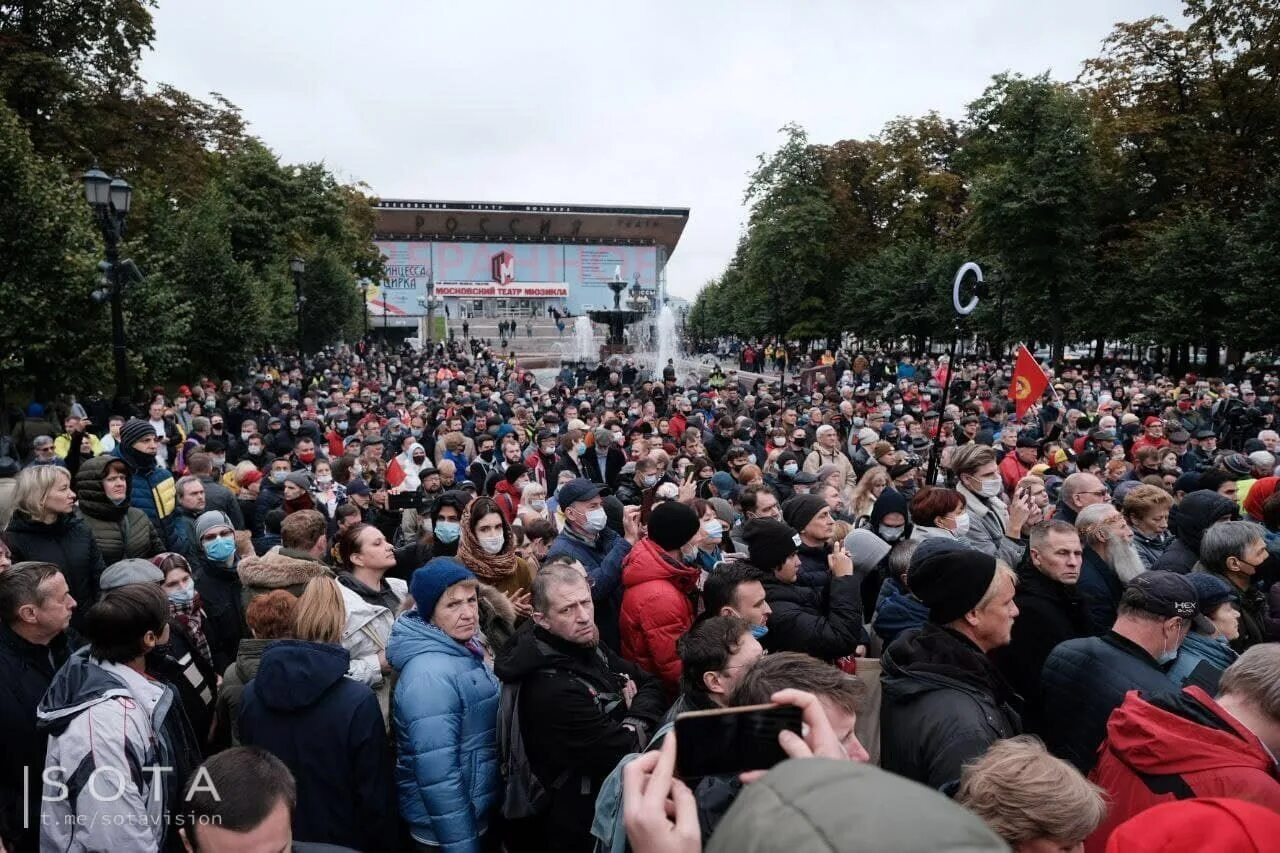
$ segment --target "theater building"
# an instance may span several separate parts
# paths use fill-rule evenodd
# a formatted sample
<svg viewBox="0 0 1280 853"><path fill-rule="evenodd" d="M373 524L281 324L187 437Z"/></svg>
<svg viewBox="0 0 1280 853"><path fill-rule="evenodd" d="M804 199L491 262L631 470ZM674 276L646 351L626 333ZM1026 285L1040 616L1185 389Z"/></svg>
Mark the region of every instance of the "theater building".
<svg viewBox="0 0 1280 853"><path fill-rule="evenodd" d="M666 295L665 269L689 217L688 208L434 201L380 199L376 205L375 242L385 258L385 279L367 283L366 300L372 326L415 327L425 315L501 317L546 316L550 309L575 316L588 309L613 305L609 281L620 279L628 284L625 298L646 297L651 305L661 305Z"/></svg>

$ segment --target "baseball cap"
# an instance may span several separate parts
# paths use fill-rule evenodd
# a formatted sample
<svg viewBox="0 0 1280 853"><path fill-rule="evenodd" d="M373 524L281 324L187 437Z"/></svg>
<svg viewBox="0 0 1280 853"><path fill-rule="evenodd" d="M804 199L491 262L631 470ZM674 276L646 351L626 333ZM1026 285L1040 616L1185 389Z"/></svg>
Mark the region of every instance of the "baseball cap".
<svg viewBox="0 0 1280 853"><path fill-rule="evenodd" d="M1196 588L1184 576L1170 571L1152 570L1142 574L1129 583L1123 597L1124 603L1137 609L1159 616L1194 619L1198 612L1198 598Z"/></svg>
<svg viewBox="0 0 1280 853"><path fill-rule="evenodd" d="M574 503L591 500L602 493L604 487L585 478L575 478L561 486L556 495L558 505L562 508L566 508Z"/></svg>

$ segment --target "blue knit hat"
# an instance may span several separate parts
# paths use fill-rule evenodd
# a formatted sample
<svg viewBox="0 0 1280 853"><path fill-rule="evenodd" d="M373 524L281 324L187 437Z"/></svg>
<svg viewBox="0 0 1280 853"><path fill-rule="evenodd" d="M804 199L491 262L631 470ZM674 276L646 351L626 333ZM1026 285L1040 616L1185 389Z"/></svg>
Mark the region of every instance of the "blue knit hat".
<svg viewBox="0 0 1280 853"><path fill-rule="evenodd" d="M424 621L429 621L439 599L449 587L464 581L477 581L476 577L457 560L449 557L436 557L413 573L410 583L410 591L414 599L418 610Z"/></svg>

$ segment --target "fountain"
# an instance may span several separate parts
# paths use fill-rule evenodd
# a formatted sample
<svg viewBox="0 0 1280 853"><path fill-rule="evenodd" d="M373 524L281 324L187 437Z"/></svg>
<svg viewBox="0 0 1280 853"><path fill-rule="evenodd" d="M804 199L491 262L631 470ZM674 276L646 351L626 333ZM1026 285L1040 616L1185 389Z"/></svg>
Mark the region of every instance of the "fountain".
<svg viewBox="0 0 1280 853"><path fill-rule="evenodd" d="M590 360L596 357L594 328L590 319L584 315L576 317L574 324L575 356L576 360Z"/></svg>
<svg viewBox="0 0 1280 853"><path fill-rule="evenodd" d="M629 349L624 332L627 326L633 324L645 315L646 311L621 308L621 295L628 286L621 276L621 267L616 267L614 279L607 284L614 294L614 308L594 309L587 312L590 320L607 326L609 331L605 344L600 347L599 360L604 361L611 355L627 353ZM575 323L575 335L578 327Z"/></svg>
<svg viewBox="0 0 1280 853"><path fill-rule="evenodd" d="M658 315L657 324L657 346L655 370L655 376L660 378L669 360L673 360L679 357L679 339L674 312L670 306L664 305Z"/></svg>

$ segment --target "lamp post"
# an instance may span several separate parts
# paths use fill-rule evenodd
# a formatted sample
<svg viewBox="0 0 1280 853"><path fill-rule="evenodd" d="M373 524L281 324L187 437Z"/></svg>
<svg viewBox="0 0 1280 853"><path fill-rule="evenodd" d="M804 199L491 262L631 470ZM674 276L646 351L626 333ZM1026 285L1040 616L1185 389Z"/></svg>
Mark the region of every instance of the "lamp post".
<svg viewBox="0 0 1280 853"><path fill-rule="evenodd" d="M131 205L132 187L120 177L112 178L95 166L81 176L85 194L104 239L106 259L100 266L105 275L106 290L94 292L95 299L109 299L111 305L113 358L117 399L128 397L127 363L122 298L124 282L119 261L119 244L124 234L125 222Z"/></svg>
<svg viewBox="0 0 1280 853"><path fill-rule="evenodd" d="M295 307L297 327L297 348L300 356L303 351L303 307L306 301L303 292L302 276L305 271L305 261L300 257L295 256L290 259L289 265L293 280L295 292Z"/></svg>

